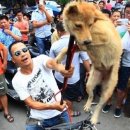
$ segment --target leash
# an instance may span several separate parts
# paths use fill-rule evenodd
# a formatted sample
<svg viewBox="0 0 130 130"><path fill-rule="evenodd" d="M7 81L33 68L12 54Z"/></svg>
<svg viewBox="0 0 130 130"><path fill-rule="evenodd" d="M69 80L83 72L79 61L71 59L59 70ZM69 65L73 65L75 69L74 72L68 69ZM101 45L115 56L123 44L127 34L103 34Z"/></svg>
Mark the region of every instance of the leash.
<svg viewBox="0 0 130 130"><path fill-rule="evenodd" d="M72 61L74 54L74 53L77 48L77 46L74 41L75 39L73 35L70 35L69 42L68 46L67 55L66 61L65 70L68 70L71 66ZM65 91L67 87L67 83L68 79L67 77L64 77L63 86L61 90L60 88L60 91L53 96L55 97L58 93L63 92ZM63 102L63 98L61 97L60 105L61 104L62 106ZM70 114L69 114L70 122L72 122ZM68 113L70 112L68 111L67 109Z"/></svg>
<svg viewBox="0 0 130 130"><path fill-rule="evenodd" d="M68 47L67 54L66 64L65 69L68 70L70 68L72 61L75 50L76 49L74 45L74 38L75 40L74 36L70 35ZM65 91L66 87L67 89L67 83L68 79L69 78L65 77L64 78L63 86L61 90L62 92ZM60 104L62 105L63 103L63 99L61 98Z"/></svg>

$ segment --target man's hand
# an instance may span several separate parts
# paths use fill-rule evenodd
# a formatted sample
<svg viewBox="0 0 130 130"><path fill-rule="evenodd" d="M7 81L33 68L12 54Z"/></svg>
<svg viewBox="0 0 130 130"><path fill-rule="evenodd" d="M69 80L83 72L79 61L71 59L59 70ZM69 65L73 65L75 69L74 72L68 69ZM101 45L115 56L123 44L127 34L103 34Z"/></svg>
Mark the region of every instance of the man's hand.
<svg viewBox="0 0 130 130"><path fill-rule="evenodd" d="M46 64L48 68L52 69L59 72L65 77L71 78L70 77L72 76L74 69L74 68L72 65L69 70L65 70L65 66L62 64L57 63L57 60L55 59L49 59Z"/></svg>
<svg viewBox="0 0 130 130"><path fill-rule="evenodd" d="M69 70L65 70L65 66L61 64L59 64L58 67L60 73L65 77L71 78L70 77L72 76L74 69L74 67L72 65Z"/></svg>
<svg viewBox="0 0 130 130"><path fill-rule="evenodd" d="M130 34L130 22L128 22L127 29Z"/></svg>
<svg viewBox="0 0 130 130"><path fill-rule="evenodd" d="M61 106L60 102L57 102L52 104L53 108L59 111L62 111L66 108L68 108L67 104L64 100L62 105Z"/></svg>
<svg viewBox="0 0 130 130"><path fill-rule="evenodd" d="M7 29L4 29L4 32L7 34L11 35L12 34L11 30Z"/></svg>
<svg viewBox="0 0 130 130"><path fill-rule="evenodd" d="M45 12L46 11L45 6L46 5L40 5L40 7L41 11Z"/></svg>
<svg viewBox="0 0 130 130"><path fill-rule="evenodd" d="M116 20L114 21L113 22L113 23L115 27L120 26L122 25L120 21Z"/></svg>

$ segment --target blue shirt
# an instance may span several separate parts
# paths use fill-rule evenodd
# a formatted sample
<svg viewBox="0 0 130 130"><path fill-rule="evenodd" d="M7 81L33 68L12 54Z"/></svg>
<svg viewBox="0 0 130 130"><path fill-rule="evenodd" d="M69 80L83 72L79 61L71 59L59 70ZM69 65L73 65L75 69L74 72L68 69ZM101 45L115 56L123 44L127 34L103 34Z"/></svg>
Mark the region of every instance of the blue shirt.
<svg viewBox="0 0 130 130"><path fill-rule="evenodd" d="M36 28L35 29L35 36L40 38L44 38L50 36L51 34L51 24L47 25L44 25L40 27ZM44 12L43 14L39 9L37 9L32 13L31 20L32 21L39 21L37 22L45 21L46 20L46 16ZM50 15L51 16L53 16L53 13L51 9L47 8L46 9Z"/></svg>
<svg viewBox="0 0 130 130"><path fill-rule="evenodd" d="M15 43L15 39L10 35L5 33L3 28L2 30L1 28L0 33L0 42L1 42L8 48L14 41ZM20 30L13 26L10 26L10 28L11 32L12 32L16 35L21 37L22 36L20 32ZM8 56L8 60L11 60L11 58L9 54Z"/></svg>

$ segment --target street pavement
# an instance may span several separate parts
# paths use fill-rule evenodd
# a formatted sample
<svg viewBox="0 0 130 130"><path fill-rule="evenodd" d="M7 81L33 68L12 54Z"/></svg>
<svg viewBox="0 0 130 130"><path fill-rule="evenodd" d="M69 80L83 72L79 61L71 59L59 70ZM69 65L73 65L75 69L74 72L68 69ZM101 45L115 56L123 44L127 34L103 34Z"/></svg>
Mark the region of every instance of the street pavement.
<svg viewBox="0 0 130 130"><path fill-rule="evenodd" d="M12 100L9 100L9 106L11 114L14 116L14 122L12 123L8 123L6 119L3 117L3 113L1 111L0 114L0 130L25 130L26 113L26 108L25 108L23 103L19 103ZM110 112L106 114L102 113L102 111L99 118L100 124L97 124L96 126L98 130L130 130L130 119L123 116L125 115L121 114L123 115L119 118L115 118L113 115L114 106L113 106ZM86 101L86 99L85 99L80 102L74 102L74 109L77 110L81 111L81 116L73 118L73 121L79 121L84 119L89 115L83 111L83 107ZM93 109L96 107L94 106L91 108Z"/></svg>

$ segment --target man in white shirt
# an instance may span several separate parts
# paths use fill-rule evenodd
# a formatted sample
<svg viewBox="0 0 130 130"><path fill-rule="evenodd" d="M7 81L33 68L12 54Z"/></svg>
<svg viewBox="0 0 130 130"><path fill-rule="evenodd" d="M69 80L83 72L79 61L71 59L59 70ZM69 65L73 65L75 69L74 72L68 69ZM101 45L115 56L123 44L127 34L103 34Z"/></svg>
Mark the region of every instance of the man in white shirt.
<svg viewBox="0 0 130 130"><path fill-rule="evenodd" d="M60 93L54 77L52 71L52 69L61 72L64 76L71 77L71 76L73 72L73 68L72 66L69 70L65 70L65 67L61 64L57 64L56 60L52 59L45 55L41 55L37 57L32 59L28 50L28 49L24 43L20 42L15 42L9 47L9 51L12 57L13 62L19 66L18 72L17 72L12 81L13 86L20 98L22 100L31 108L30 112L30 116L28 122L26 126L26 130L42 130L46 127L50 127L61 123L65 123L69 122L69 119L67 111L66 112L67 106L65 101L61 106L60 102L61 98L61 93ZM42 125L37 125L40 123Z"/></svg>
<svg viewBox="0 0 130 130"><path fill-rule="evenodd" d="M38 48L40 52L40 54L46 54L46 48L48 48L47 41L50 40L51 34L52 34L51 31L51 23L53 20L53 13L51 9L45 7L44 2L43 0L40 0L38 5L38 9L37 9L32 13L31 20L33 23L33 25L35 29L35 33L36 41Z"/></svg>

